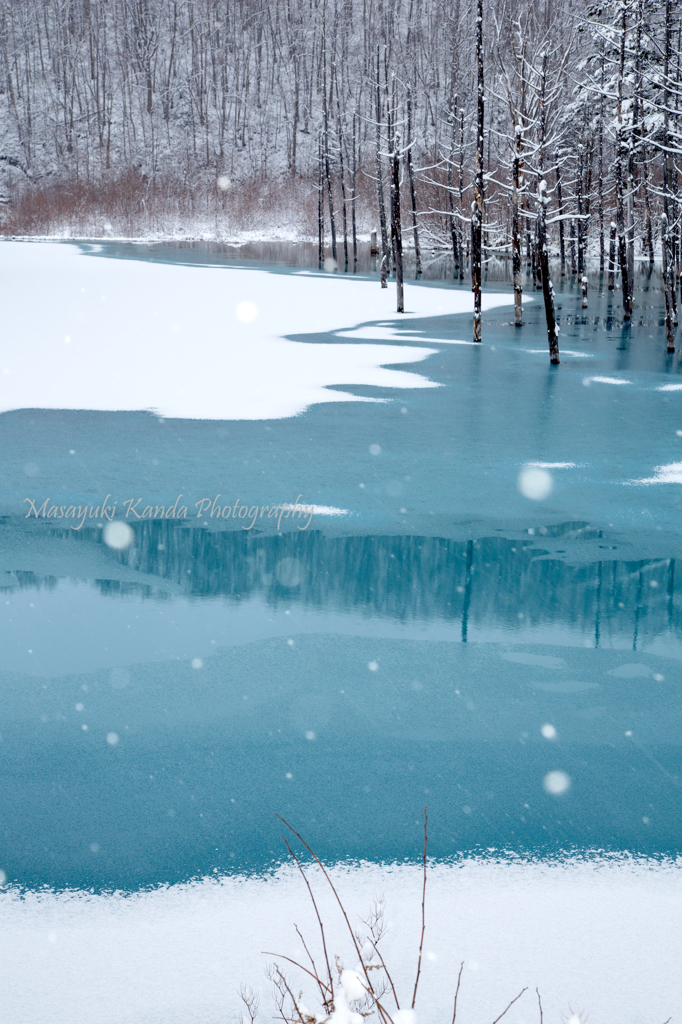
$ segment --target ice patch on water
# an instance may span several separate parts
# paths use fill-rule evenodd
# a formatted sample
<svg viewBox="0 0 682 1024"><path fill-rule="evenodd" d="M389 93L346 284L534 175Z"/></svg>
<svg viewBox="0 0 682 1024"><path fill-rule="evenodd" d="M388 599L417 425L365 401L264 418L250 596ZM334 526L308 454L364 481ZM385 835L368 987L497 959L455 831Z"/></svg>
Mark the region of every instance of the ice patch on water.
<svg viewBox="0 0 682 1024"><path fill-rule="evenodd" d="M594 358L594 353L587 353L573 350L561 349L561 356L568 356L576 358ZM541 349L521 349L520 351L530 354L537 354L548 355L548 348L543 348Z"/></svg>
<svg viewBox="0 0 682 1024"><path fill-rule="evenodd" d="M573 468L584 467L585 464L578 464L574 462L530 462L526 464L528 467L545 469L560 468Z"/></svg>
<svg viewBox="0 0 682 1024"><path fill-rule="evenodd" d="M317 516L342 516L351 515L355 514L351 510L332 506L324 506L314 505L314 514Z"/></svg>
<svg viewBox="0 0 682 1024"><path fill-rule="evenodd" d="M634 484L652 485L650 484L682 483L682 462L678 462L655 467L654 471L656 475L652 477L631 481L628 482Z"/></svg>
<svg viewBox="0 0 682 1024"><path fill-rule="evenodd" d="M630 384L633 382L628 380L619 378L602 376L594 376L587 378L583 381L584 384L595 383L600 383L616 385L623 385Z"/></svg>

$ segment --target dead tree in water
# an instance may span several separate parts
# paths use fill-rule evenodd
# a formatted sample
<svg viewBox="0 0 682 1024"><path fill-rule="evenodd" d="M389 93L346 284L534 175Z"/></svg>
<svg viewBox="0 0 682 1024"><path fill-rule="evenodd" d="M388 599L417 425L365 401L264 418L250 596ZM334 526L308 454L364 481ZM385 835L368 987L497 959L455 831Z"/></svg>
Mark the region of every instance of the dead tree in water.
<svg viewBox="0 0 682 1024"><path fill-rule="evenodd" d="M547 194L547 183L544 176L544 159L547 129L547 70L548 56L546 50L542 55L542 66L540 78L539 101L539 169L537 217L538 258L545 310L550 358L550 363L556 365L560 363L558 339L559 329L556 323L554 300L554 291L550 276L548 244L546 223L547 207L549 200Z"/></svg>
<svg viewBox="0 0 682 1024"><path fill-rule="evenodd" d="M604 218L604 174L603 170L604 112L604 66L602 62L602 73L598 135L598 213L599 219L600 283L604 271L605 257Z"/></svg>
<svg viewBox="0 0 682 1024"><path fill-rule="evenodd" d="M671 255L670 235L668 219L664 212L661 217L662 265L665 305L665 318L667 351L672 354L675 350L675 315L673 301L674 284L673 279L673 267Z"/></svg>
<svg viewBox="0 0 682 1024"><path fill-rule="evenodd" d="M546 182L543 178L538 185L538 239L539 259L547 328L550 362L555 365L560 363L560 358L558 340L559 329L556 323L554 303L554 292L550 276L546 226L546 209L548 202L548 198L546 194Z"/></svg>
<svg viewBox="0 0 682 1024"><path fill-rule="evenodd" d="M627 255L627 245L625 221L625 164L627 160L627 146L625 134L624 109L624 98L623 93L626 75L625 64L627 20L627 6L623 2L621 18L619 70L617 88L617 130L615 172L617 196L618 261L621 274L623 309L624 320L631 320L633 302Z"/></svg>
<svg viewBox="0 0 682 1024"><path fill-rule="evenodd" d="M483 20L483 1L478 0L477 5L476 30L477 87L477 128L476 151L476 172L474 184L474 199L472 205L471 228L471 258L472 288L474 295L473 338L474 342L481 342L481 285L482 263L482 228L484 208L484 101Z"/></svg>
<svg viewBox="0 0 682 1024"><path fill-rule="evenodd" d="M513 161L512 190L512 260L515 314L515 326L519 327L523 325L523 310L522 299L523 295L521 237L519 214L519 197L521 170L522 129L520 124L515 124L515 149Z"/></svg>
<svg viewBox="0 0 682 1024"><path fill-rule="evenodd" d="M612 291L615 287L616 255L615 256L616 244L617 225L611 220L610 227L609 250L609 255L608 259L609 263L608 276L608 290Z"/></svg>
<svg viewBox="0 0 682 1024"><path fill-rule="evenodd" d="M581 288L581 305L583 309L588 308L586 265L587 231L587 226L589 198L585 200L585 148L584 143L581 139L578 150L577 173L577 207L578 275ZM587 121L587 116L585 111L585 126Z"/></svg>
<svg viewBox="0 0 682 1024"><path fill-rule="evenodd" d="M677 92L676 84L671 77L672 0L666 0L665 9L664 87L663 94L664 138L663 181L663 212L666 222L666 234L668 238L668 270L672 283L671 290L672 312L675 324L677 321L677 310L675 281L676 245L671 228L676 215L676 180L674 156L670 127L671 99L671 91Z"/></svg>

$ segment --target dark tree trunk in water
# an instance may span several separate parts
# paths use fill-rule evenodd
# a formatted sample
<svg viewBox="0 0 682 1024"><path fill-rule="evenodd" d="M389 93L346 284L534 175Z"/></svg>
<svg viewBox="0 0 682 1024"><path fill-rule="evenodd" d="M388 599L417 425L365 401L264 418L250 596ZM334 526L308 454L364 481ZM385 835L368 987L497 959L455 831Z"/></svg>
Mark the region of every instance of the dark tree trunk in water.
<svg viewBox="0 0 682 1024"><path fill-rule="evenodd" d="M474 190L474 201L472 205L471 234L472 252L471 256L472 272L472 288L474 295L473 342L481 342L481 295L482 249L484 143L484 77L483 54L483 5L482 0L477 0L476 37L477 75L478 84L477 95L477 126L476 171Z"/></svg>
<svg viewBox="0 0 682 1024"><path fill-rule="evenodd" d="M554 293L549 271L549 258L546 231L546 183L543 179L539 184L538 209L538 252L546 318L550 359L550 364L560 364L558 337L559 332L556 322L554 303Z"/></svg>
<svg viewBox="0 0 682 1024"><path fill-rule="evenodd" d="M628 265L625 217L625 173L624 164L627 154L623 116L623 88L625 76L625 42L627 23L627 7L623 5L621 22L620 59L617 106L618 128L616 147L615 173L617 196L618 260L621 276L624 320L631 320L632 304L631 284Z"/></svg>
<svg viewBox="0 0 682 1024"><path fill-rule="evenodd" d="M584 148L581 142L579 150L577 176L578 240L578 274L581 286L581 308L588 308L587 283L585 268L586 233L587 229L583 216L584 210L583 196L584 180Z"/></svg>
<svg viewBox="0 0 682 1024"><path fill-rule="evenodd" d="M400 201L400 157L399 153L400 137L396 132L394 139L393 154L393 233L395 252L395 262L397 309L400 314L404 311L403 276L403 258Z"/></svg>
<svg viewBox="0 0 682 1024"><path fill-rule="evenodd" d="M676 203L674 194L675 176L675 167L671 144L669 120L670 106L670 69L672 21L672 0L666 0L665 9L664 89L663 94L664 116L664 149L663 172L663 204L666 221L666 233L669 240L667 255L668 272L673 282L671 289L671 300L673 323L677 324L676 291L674 283L675 269L675 257L671 232L671 220L674 225Z"/></svg>
<svg viewBox="0 0 682 1024"><path fill-rule="evenodd" d="M662 264L665 304L665 323L666 329L667 351L671 353L675 351L675 316L673 302L673 292L674 288L673 277L673 268L670 249L670 236L668 219L665 213L661 216Z"/></svg>
<svg viewBox="0 0 682 1024"><path fill-rule="evenodd" d="M615 248L617 227L613 220L610 225L609 254L608 285L608 290L614 290L615 284Z"/></svg>
<svg viewBox="0 0 682 1024"><path fill-rule="evenodd" d="M546 219L546 213L549 200L547 194L547 183L544 177L544 162L546 119L546 85L547 57L546 52L543 57L540 96L539 151L539 164L541 177L538 181L537 190L537 253L545 310L550 358L550 363L557 366L560 362L558 339L559 330L556 322L554 302L554 291L550 277Z"/></svg>

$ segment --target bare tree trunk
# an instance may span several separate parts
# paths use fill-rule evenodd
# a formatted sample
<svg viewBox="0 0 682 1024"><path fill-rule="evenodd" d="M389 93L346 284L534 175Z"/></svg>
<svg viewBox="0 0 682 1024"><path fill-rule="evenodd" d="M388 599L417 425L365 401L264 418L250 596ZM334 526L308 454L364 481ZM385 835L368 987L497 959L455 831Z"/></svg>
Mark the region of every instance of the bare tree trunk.
<svg viewBox="0 0 682 1024"><path fill-rule="evenodd" d="M539 141L539 165L541 177L538 182L537 223L538 258L544 301L550 358L550 363L557 366L560 362L558 339L559 329L556 323L554 300L554 293L549 270L549 258L546 223L546 212L549 201L547 194L547 183L544 177L544 162L546 131L546 101L547 55L545 51L542 56L542 67L540 92Z"/></svg>
<svg viewBox="0 0 682 1024"><path fill-rule="evenodd" d="M642 189L643 189L645 212L645 241L650 267L654 266L654 253L653 230L650 199L648 184L648 162L647 158L646 145L643 143Z"/></svg>
<svg viewBox="0 0 682 1024"><path fill-rule="evenodd" d="M615 286L615 271L616 267L615 256L615 251L617 227L615 222L611 221L610 228L609 255L608 284L608 290L614 290Z"/></svg>
<svg viewBox="0 0 682 1024"><path fill-rule="evenodd" d="M532 254L531 274L534 286L538 290L542 290L542 279L539 255L538 223L536 218L533 234L531 255Z"/></svg>
<svg viewBox="0 0 682 1024"><path fill-rule="evenodd" d="M319 268L321 269L323 265L324 253L324 190L323 164L322 141L320 136L318 148L318 254Z"/></svg>
<svg viewBox="0 0 682 1024"><path fill-rule="evenodd" d="M670 239L670 223L675 214L675 205L673 193L674 158L671 146L669 121L670 103L670 64L672 21L671 0L666 0L665 11L664 87L664 149L663 172L663 204L666 221L666 237ZM673 323L677 323L676 296L676 290L674 285L671 290L672 312ZM670 256L670 245L666 257L669 275L674 274Z"/></svg>
<svg viewBox="0 0 682 1024"><path fill-rule="evenodd" d="M515 326L519 327L523 325L523 303L521 236L519 217L519 198L521 155L522 140L520 126L516 125L515 148L512 173L512 259L515 317Z"/></svg>
<svg viewBox="0 0 682 1024"><path fill-rule="evenodd" d="M354 273L357 269L357 263L358 259L357 252L356 208L356 184L357 162L357 116L354 112L353 119L353 146L352 155L353 159L352 170L352 182L351 186L352 190L351 207L352 237Z"/></svg>
<svg viewBox="0 0 682 1024"><path fill-rule="evenodd" d="M389 156L389 202L390 246L391 266L394 273L396 265L396 241L394 231L395 224L394 217L394 190L393 167L393 157L391 152ZM392 106L391 100L396 98L389 95L388 76L388 63L387 48L385 48L384 55L386 104L387 138L391 147L394 138L394 130Z"/></svg>
<svg viewBox="0 0 682 1024"><path fill-rule="evenodd" d="M393 203L393 233L395 248L395 262L396 284L397 312L404 313L403 274L403 258L400 201L400 135L396 132L394 137L393 154L393 187L392 191Z"/></svg>
<svg viewBox="0 0 682 1024"><path fill-rule="evenodd" d="M323 22L323 48L322 52L323 70L323 114L324 136L324 160L328 205L329 209L332 250L332 257L335 271L337 267L337 253L335 219L329 155L329 124L327 94L326 49L325 27Z"/></svg>
<svg viewBox="0 0 682 1024"><path fill-rule="evenodd" d="M670 235L667 215L663 212L661 219L662 265L665 302L665 318L667 351L672 354L675 350L675 320L672 296L674 288L672 270L672 262L670 256Z"/></svg>
<svg viewBox="0 0 682 1024"><path fill-rule="evenodd" d="M464 169L464 112L462 108L460 111L460 147L459 170L458 181L459 203L459 210L460 218L463 218L463 191ZM461 250L459 279L464 281L464 254ZM461 241L460 250L463 248L462 235L459 236Z"/></svg>
<svg viewBox="0 0 682 1024"><path fill-rule="evenodd" d="M561 271L561 277L565 276L565 244L564 221L564 211L559 152L556 156L557 163L556 166L556 176L559 222L560 259Z"/></svg>
<svg viewBox="0 0 682 1024"><path fill-rule="evenodd" d="M341 123L341 117L340 104L338 98L338 86L337 89L337 131L339 150L339 171L341 188L342 206L343 242L344 254L344 270L347 271L348 267L348 243L347 220L347 209L343 152L343 137Z"/></svg>
<svg viewBox="0 0 682 1024"><path fill-rule="evenodd" d="M581 308L588 308L587 287L587 279L585 271L585 242L586 228L583 216L584 158L584 147L581 141L579 145L577 176L577 199L578 221L577 225L578 235L578 274L581 286Z"/></svg>
<svg viewBox="0 0 682 1024"><path fill-rule="evenodd" d="M382 287L386 287L385 275L388 271L389 247L384 198L380 148L381 144L381 106L380 83L380 67L379 46L377 46L376 59L376 152L375 156L376 160L377 196L378 201L382 243L382 262L381 266L382 280Z"/></svg>
<svg viewBox="0 0 682 1024"><path fill-rule="evenodd" d="M407 129L408 133L407 142L407 162L410 192L413 232L415 252L416 270L416 277L420 278L422 274L421 254L420 250L417 220L416 202L412 158L412 101L410 88L407 91Z"/></svg>
<svg viewBox="0 0 682 1024"><path fill-rule="evenodd" d="M484 75L483 52L483 0L477 0L476 35L477 79L477 124L476 173L474 187L474 200L472 204L471 233L472 253L471 257L472 285L474 296L473 337L474 342L481 342L481 285L482 263L482 227L484 207L483 182L484 150Z"/></svg>
<svg viewBox="0 0 682 1024"><path fill-rule="evenodd" d="M604 191L603 186L604 182L603 169L603 134L604 104L603 90L604 84L604 65L602 62L602 90L600 98L599 133L598 186L599 241L600 250L600 279L604 272L605 256L604 215Z"/></svg>
<svg viewBox="0 0 682 1024"><path fill-rule="evenodd" d="M456 140L455 136L456 130L456 106L455 113L452 114L452 130L450 151L447 172L447 187L449 211L449 225L450 229L454 268L453 273L454 278L458 277L459 262L457 234L455 225L454 206L453 183L453 169L455 145Z"/></svg>
<svg viewBox="0 0 682 1024"><path fill-rule="evenodd" d="M631 287L628 269L625 218L625 199L624 160L626 156L626 148L623 115L623 90L625 78L625 48L627 21L627 9L625 3L622 8L620 48L620 61L618 81L618 96L617 115L618 119L617 150L615 169L617 201L618 255L621 277L624 320L630 320L632 313L632 302Z"/></svg>
<svg viewBox="0 0 682 1024"><path fill-rule="evenodd" d="M560 359L558 339L559 330L556 321L554 303L554 293L549 270L549 258L546 233L546 207L548 200L546 194L546 183L544 179L538 185L538 240L539 258L549 346L550 363L556 365L560 363Z"/></svg>

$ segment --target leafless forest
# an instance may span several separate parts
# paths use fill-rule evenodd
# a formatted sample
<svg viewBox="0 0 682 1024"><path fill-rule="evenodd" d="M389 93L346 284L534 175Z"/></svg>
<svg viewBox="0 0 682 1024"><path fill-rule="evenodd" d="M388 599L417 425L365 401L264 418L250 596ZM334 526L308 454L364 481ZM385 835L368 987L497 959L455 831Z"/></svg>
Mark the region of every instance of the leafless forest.
<svg viewBox="0 0 682 1024"><path fill-rule="evenodd" d="M0 217L4 234L231 237L240 232L317 238L319 225L339 264L352 261L355 236L377 228L380 249L396 262L395 230L409 247L450 247L459 268L480 249L531 262L540 280L546 247L582 279L586 257L599 258L607 273L623 276L624 307L631 303L634 258L661 259L669 270L672 304L680 259L679 175L682 24L676 4L634 0L599 5L572 0L358 0L0 0Z"/></svg>

